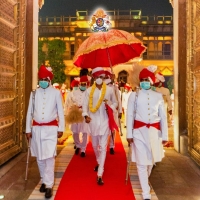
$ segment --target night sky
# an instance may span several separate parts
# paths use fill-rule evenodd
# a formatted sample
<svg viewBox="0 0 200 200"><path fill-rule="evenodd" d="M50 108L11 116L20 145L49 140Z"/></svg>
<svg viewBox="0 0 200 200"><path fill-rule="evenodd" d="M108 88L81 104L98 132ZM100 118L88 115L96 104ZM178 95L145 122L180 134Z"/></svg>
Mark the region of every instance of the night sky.
<svg viewBox="0 0 200 200"><path fill-rule="evenodd" d="M142 15L144 16L163 15L167 16L172 15L173 10L171 5L168 0L45 0L45 3L42 8L39 12L39 16L41 17L45 17L47 16L51 17L56 16L76 16L76 10L85 10L94 11L99 7L103 8L105 11L108 10L112 10L116 9L123 10L142 10Z"/></svg>

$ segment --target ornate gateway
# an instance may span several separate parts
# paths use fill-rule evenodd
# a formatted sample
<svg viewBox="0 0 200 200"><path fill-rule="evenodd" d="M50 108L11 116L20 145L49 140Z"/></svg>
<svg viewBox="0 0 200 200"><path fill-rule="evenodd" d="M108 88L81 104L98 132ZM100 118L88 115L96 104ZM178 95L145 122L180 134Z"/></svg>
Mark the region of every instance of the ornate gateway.
<svg viewBox="0 0 200 200"><path fill-rule="evenodd" d="M187 45L188 43L187 50L187 106L188 124L189 146L189 152L191 156L199 166L200 164L200 0L187 0L187 25L186 23L187 30Z"/></svg>
<svg viewBox="0 0 200 200"><path fill-rule="evenodd" d="M24 79L25 57L25 31L26 9L26 0L0 0L0 165L2 164L21 151L22 145L22 123L24 115Z"/></svg>

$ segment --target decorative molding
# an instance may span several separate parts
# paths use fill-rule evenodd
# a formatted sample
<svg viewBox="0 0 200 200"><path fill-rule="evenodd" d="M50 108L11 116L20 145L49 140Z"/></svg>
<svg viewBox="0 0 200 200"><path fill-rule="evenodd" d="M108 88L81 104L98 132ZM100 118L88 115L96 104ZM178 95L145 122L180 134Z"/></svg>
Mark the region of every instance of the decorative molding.
<svg viewBox="0 0 200 200"><path fill-rule="evenodd" d="M17 0L6 0L9 2L13 5L17 4Z"/></svg>
<svg viewBox="0 0 200 200"><path fill-rule="evenodd" d="M2 11L0 11L0 21L8 26L13 29L17 27L17 22L11 17Z"/></svg>
<svg viewBox="0 0 200 200"><path fill-rule="evenodd" d="M16 95L14 92L0 92L0 102L14 101L13 100L15 99Z"/></svg>
<svg viewBox="0 0 200 200"><path fill-rule="evenodd" d="M10 117L2 118L1 117L0 124L0 129L13 125L13 124L15 121L15 117L13 116L8 116Z"/></svg>
<svg viewBox="0 0 200 200"><path fill-rule="evenodd" d="M0 48L4 48L3 49L12 53L14 53L17 49L16 50L16 45L11 42L9 42L9 41L2 38L0 38Z"/></svg>

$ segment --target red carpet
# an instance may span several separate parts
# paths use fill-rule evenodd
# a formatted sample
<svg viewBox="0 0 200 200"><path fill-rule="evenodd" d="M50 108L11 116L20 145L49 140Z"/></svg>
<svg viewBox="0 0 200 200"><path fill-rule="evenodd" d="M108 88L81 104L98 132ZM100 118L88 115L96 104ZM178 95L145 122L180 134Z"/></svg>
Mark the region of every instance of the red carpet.
<svg viewBox="0 0 200 200"><path fill-rule="evenodd" d="M135 200L131 185L130 180L128 182L126 186L125 182L126 168L127 162L125 153L119 134L116 134L116 138L115 155L110 155L108 150L105 165L105 170L103 175L104 185L100 186L96 184L97 173L93 170L96 164L96 159L92 147L91 143L88 144L85 158L81 158L80 155L74 155L65 172L58 188L55 198L55 200Z"/></svg>

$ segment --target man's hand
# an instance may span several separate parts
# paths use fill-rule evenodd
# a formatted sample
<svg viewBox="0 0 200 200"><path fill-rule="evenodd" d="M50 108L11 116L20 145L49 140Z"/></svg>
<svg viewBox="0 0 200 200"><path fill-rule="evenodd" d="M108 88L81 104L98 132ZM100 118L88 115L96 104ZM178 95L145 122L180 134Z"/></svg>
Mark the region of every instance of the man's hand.
<svg viewBox="0 0 200 200"><path fill-rule="evenodd" d="M128 145L129 147L132 142L133 144L133 138L127 138Z"/></svg>
<svg viewBox="0 0 200 200"><path fill-rule="evenodd" d="M90 117L86 116L85 117L85 121L86 123L90 123L91 119Z"/></svg>
<svg viewBox="0 0 200 200"><path fill-rule="evenodd" d="M169 110L168 112L171 116L172 114L172 110Z"/></svg>
<svg viewBox="0 0 200 200"><path fill-rule="evenodd" d="M57 135L58 138L61 138L63 134L63 132L58 132Z"/></svg>
<svg viewBox="0 0 200 200"><path fill-rule="evenodd" d="M121 119L122 115L122 113L119 113L118 116L119 119Z"/></svg>
<svg viewBox="0 0 200 200"><path fill-rule="evenodd" d="M26 133L26 137L29 142L30 137L31 139L32 137L32 133Z"/></svg>

